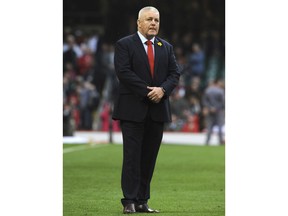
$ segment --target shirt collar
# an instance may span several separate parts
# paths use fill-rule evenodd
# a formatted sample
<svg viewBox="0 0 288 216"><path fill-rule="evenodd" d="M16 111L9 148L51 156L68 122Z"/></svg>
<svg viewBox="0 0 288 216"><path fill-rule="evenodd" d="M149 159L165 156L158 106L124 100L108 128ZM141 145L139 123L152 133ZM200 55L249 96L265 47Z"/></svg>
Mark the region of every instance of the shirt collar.
<svg viewBox="0 0 288 216"><path fill-rule="evenodd" d="M139 31L137 31L138 35L140 38L143 44L148 40L148 39L143 36ZM154 37L149 41L153 42L151 43L154 44L155 37Z"/></svg>

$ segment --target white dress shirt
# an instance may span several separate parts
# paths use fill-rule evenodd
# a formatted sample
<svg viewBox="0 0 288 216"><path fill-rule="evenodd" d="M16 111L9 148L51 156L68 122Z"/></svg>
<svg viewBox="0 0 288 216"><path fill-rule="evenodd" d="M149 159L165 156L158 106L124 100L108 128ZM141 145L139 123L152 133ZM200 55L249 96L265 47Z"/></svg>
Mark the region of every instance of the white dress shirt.
<svg viewBox="0 0 288 216"><path fill-rule="evenodd" d="M147 49L148 45L147 47L146 42L148 39L146 39L138 30L137 32L142 42L144 48L147 54ZM153 53L155 57L154 44L155 37L154 37L150 40L152 43Z"/></svg>

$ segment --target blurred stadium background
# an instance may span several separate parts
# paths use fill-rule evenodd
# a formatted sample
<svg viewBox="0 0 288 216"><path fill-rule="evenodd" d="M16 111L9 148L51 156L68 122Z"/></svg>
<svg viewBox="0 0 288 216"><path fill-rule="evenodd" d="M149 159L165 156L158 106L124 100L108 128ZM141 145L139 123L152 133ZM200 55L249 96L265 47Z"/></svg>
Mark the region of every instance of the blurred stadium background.
<svg viewBox="0 0 288 216"><path fill-rule="evenodd" d="M183 0L179 1L173 0L123 0L119 1L113 0L84 1L72 0L63 0L63 137L70 137L85 136L87 141L92 136L86 133L92 131L107 134L108 130L118 133L120 129L117 121L112 121L110 115L113 108L113 100L117 88L113 62L114 52L114 43L123 36L134 33L137 29L136 22L139 9L148 5L154 6L160 10L160 29L159 36L170 42L174 47L175 55L180 66L182 74L179 85L171 96L173 122L166 125L165 131L187 133L194 137L194 141L200 143L205 140L201 136L205 134L206 128L205 119L203 115L202 96L210 81L216 79L221 79L225 89L225 0ZM216 144L215 137L211 141ZM78 141L73 138L72 142Z"/></svg>

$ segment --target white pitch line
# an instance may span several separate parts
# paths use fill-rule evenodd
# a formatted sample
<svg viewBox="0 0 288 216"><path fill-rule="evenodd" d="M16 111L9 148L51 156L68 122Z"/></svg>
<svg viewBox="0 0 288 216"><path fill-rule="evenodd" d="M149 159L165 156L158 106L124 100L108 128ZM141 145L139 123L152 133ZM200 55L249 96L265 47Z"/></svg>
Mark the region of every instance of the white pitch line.
<svg viewBox="0 0 288 216"><path fill-rule="evenodd" d="M96 148L108 146L108 144L98 144L96 145L84 145L68 148L63 149L63 154L72 152L84 150L94 148Z"/></svg>

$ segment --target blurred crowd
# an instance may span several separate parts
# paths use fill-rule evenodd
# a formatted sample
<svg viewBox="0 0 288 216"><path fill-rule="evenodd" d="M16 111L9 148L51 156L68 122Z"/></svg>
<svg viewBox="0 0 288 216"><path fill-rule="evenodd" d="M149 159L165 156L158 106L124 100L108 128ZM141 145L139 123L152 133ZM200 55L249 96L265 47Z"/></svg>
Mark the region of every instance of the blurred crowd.
<svg viewBox="0 0 288 216"><path fill-rule="evenodd" d="M72 135L74 130L108 130L110 125L110 116L111 108L114 92L117 87L116 79L114 71L114 48L112 44L102 42L97 32L86 32L78 29L77 31L64 33L63 56L63 135ZM117 122L112 124L114 125L114 130L119 130Z"/></svg>
<svg viewBox="0 0 288 216"><path fill-rule="evenodd" d="M102 36L95 30L73 29L69 28L64 31L63 58L63 136L73 135L74 130L90 130L107 131L111 129L118 132L120 129L118 122L111 120L111 112L113 108L114 95L117 90L117 80L114 69L114 47L112 43L105 42ZM174 47L174 51L180 68L181 74L179 85L173 92L170 98L171 102L172 122L166 125L166 131L177 131L198 133L206 130L205 114L203 104L203 95L208 87L212 84L215 79L220 80L220 87L225 89L225 60L224 47L223 43L220 39L220 33L216 31L212 31L200 40L194 41L192 32L181 35L174 33L171 38L166 38Z"/></svg>

